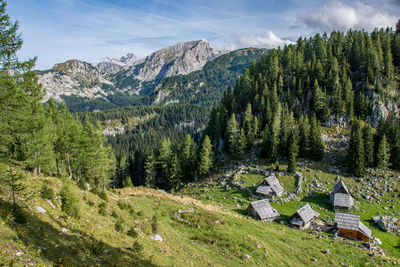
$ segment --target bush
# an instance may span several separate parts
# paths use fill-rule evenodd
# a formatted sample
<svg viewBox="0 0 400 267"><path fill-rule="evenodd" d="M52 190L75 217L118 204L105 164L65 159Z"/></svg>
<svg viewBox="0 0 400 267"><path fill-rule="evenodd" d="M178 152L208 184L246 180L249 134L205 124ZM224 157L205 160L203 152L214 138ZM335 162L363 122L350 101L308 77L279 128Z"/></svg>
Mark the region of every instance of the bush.
<svg viewBox="0 0 400 267"><path fill-rule="evenodd" d="M108 200L109 200L107 195L105 191L98 189L100 188L95 187L94 186L91 190L92 193L97 195L102 199L108 202Z"/></svg>
<svg viewBox="0 0 400 267"><path fill-rule="evenodd" d="M133 252L138 254L142 252L143 251L143 247L137 240L133 243L132 250Z"/></svg>
<svg viewBox="0 0 400 267"><path fill-rule="evenodd" d="M86 191L88 188L85 181L82 179L80 179L78 183L78 187L83 190Z"/></svg>
<svg viewBox="0 0 400 267"><path fill-rule="evenodd" d="M60 192L61 202L61 207L62 211L66 213L67 215L75 218L79 218L80 216L80 211L79 200L72 188L70 184L66 183L65 182Z"/></svg>
<svg viewBox="0 0 400 267"><path fill-rule="evenodd" d="M151 225L153 234L158 234L159 227L158 222L158 218L155 214L155 216L153 216Z"/></svg>
<svg viewBox="0 0 400 267"><path fill-rule="evenodd" d="M90 207L92 207L96 204L90 200L88 200L87 203Z"/></svg>
<svg viewBox="0 0 400 267"><path fill-rule="evenodd" d="M117 218L119 217L117 212L114 210L113 210L111 214L112 217Z"/></svg>
<svg viewBox="0 0 400 267"><path fill-rule="evenodd" d="M137 238L138 236L138 234L134 228L135 227L131 227L129 231L128 230L127 235L133 237L133 238Z"/></svg>
<svg viewBox="0 0 400 267"><path fill-rule="evenodd" d="M123 219L121 218L120 218L116 221L115 226L115 230L118 232L123 232L124 230L123 224L125 223Z"/></svg>
<svg viewBox="0 0 400 267"><path fill-rule="evenodd" d="M99 207L98 213L103 216L106 216L107 214L106 208L106 204L105 202L101 202L103 203L99 204L98 209Z"/></svg>
<svg viewBox="0 0 400 267"><path fill-rule="evenodd" d="M43 199L53 200L55 196L54 189L47 185L44 185L42 188L41 194Z"/></svg>

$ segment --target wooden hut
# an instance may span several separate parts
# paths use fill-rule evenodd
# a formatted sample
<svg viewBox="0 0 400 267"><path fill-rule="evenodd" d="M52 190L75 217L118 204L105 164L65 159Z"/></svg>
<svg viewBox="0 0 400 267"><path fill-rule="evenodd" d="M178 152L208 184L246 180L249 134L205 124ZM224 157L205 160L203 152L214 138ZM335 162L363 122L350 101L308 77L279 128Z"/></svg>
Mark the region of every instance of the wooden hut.
<svg viewBox="0 0 400 267"><path fill-rule="evenodd" d="M257 219L264 221L272 221L277 219L281 216L280 215L276 209L272 207L267 199L263 199L263 200L256 201L249 204L247 211L249 214Z"/></svg>
<svg viewBox="0 0 400 267"><path fill-rule="evenodd" d="M345 213L339 212L335 214L335 219L334 219L339 235L349 238L360 240L365 242L369 242L372 237L372 231L360 221L360 215Z"/></svg>
<svg viewBox="0 0 400 267"><path fill-rule="evenodd" d="M271 198L275 196L282 196L284 189L275 175L276 174L273 174L268 177L264 179L262 183L258 186L256 190L256 194L260 195L267 198Z"/></svg>
<svg viewBox="0 0 400 267"><path fill-rule="evenodd" d="M312 209L310 205L306 203L306 205L302 207L293 214L290 218L290 223L291 225L300 229L307 229L311 224L311 222L315 220L320 214Z"/></svg>
<svg viewBox="0 0 400 267"><path fill-rule="evenodd" d="M349 192L346 186L342 180L335 185L333 190L331 194L330 195L330 202L333 206L335 208L350 210L354 205L354 201Z"/></svg>

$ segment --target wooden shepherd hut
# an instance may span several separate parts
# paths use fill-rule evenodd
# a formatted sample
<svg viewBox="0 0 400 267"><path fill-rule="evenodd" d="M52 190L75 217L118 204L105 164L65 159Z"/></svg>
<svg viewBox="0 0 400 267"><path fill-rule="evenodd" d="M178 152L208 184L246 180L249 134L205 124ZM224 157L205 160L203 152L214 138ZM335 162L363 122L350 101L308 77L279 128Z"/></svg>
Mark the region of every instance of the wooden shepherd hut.
<svg viewBox="0 0 400 267"><path fill-rule="evenodd" d="M275 196L282 196L284 189L275 175L276 174L273 174L268 177L264 179L262 183L258 186L256 190L256 194L260 195L267 198L271 198Z"/></svg>
<svg viewBox="0 0 400 267"><path fill-rule="evenodd" d="M293 214L290 218L290 223L291 225L300 229L307 229L311 224L320 214L312 209L310 205L306 203L306 205L302 207Z"/></svg>
<svg viewBox="0 0 400 267"><path fill-rule="evenodd" d="M349 192L346 186L342 180L335 185L333 190L331 194L330 195L330 202L333 206L335 208L350 210L354 205L354 201Z"/></svg>
<svg viewBox="0 0 400 267"><path fill-rule="evenodd" d="M272 207L267 199L263 199L263 200L256 201L249 204L247 211L249 214L257 219L264 221L272 221L277 219L281 216L280 215L276 209Z"/></svg>
<svg viewBox="0 0 400 267"><path fill-rule="evenodd" d="M365 242L369 242L372 237L372 231L360 221L360 215L345 213L339 212L335 214L335 219L334 219L336 227L338 230L339 235L349 238L359 240Z"/></svg>

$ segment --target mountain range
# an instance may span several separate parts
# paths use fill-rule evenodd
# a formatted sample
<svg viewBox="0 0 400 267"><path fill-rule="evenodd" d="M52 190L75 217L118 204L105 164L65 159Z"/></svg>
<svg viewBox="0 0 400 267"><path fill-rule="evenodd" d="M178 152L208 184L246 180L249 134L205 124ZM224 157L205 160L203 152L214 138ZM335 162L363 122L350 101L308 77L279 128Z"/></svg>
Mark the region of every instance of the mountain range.
<svg viewBox="0 0 400 267"><path fill-rule="evenodd" d="M172 46L167 47L153 53L145 58L138 59L132 52L118 59L110 58L95 65L85 62L77 60L69 60L63 63L56 64L52 69L44 71L38 71L39 80L43 85L46 90L45 102L52 96L57 102L68 96L74 96L91 99L101 98L105 99L107 96L121 94L128 96L146 95L151 92L164 78L183 74L188 74L194 71L200 70L204 67L206 63L228 52L225 50L212 48L210 44L207 40L197 40L199 41L181 42Z"/></svg>

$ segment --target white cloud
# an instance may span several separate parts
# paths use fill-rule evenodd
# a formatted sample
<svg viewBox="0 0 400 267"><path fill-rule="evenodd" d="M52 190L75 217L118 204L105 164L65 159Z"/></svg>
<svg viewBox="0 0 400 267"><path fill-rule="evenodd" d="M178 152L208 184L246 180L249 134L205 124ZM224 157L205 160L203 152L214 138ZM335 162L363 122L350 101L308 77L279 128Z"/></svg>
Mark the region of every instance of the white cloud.
<svg viewBox="0 0 400 267"><path fill-rule="evenodd" d="M291 41L282 39L275 35L275 33L269 30L265 34L265 36L242 36L238 38L237 39L229 48L232 49L242 48L247 47L268 48L275 48L279 46L283 47L285 45L294 43Z"/></svg>
<svg viewBox="0 0 400 267"><path fill-rule="evenodd" d="M300 15L299 19L307 26L313 29L327 31L337 30L346 31L351 28L357 30L363 29L371 32L373 29L390 26L394 26L397 20L396 16L391 15L382 8L381 9L378 2L376 6L362 3L358 1L351 5L343 4L342 2L334 0L327 3L318 9L314 10L309 14Z"/></svg>

